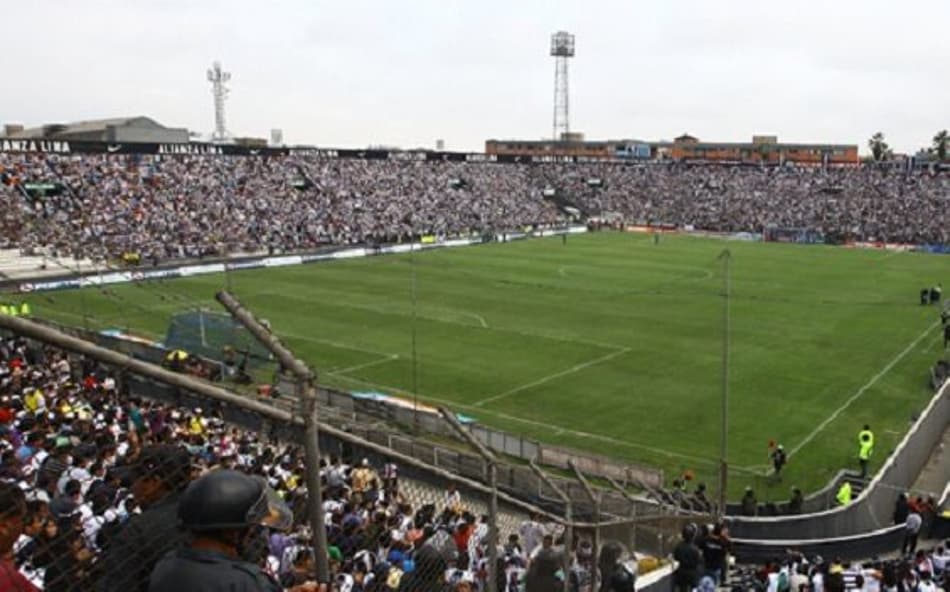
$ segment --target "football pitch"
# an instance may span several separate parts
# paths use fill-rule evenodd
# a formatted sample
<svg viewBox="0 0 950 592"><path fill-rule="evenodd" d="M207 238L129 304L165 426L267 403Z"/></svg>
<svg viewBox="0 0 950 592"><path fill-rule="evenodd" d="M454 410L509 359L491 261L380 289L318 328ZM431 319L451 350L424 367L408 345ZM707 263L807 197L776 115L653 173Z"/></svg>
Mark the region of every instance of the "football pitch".
<svg viewBox="0 0 950 592"><path fill-rule="evenodd" d="M162 339L171 315L198 307L223 311L212 297L227 285L260 318L267 318L287 345L319 371L321 383L354 390L413 396L412 327L416 335L416 389L420 401L446 405L483 423L546 441L664 468L669 479L689 469L714 489L718 470L723 309L721 251L731 249L729 444L730 490L734 498L747 484L756 487L760 499L784 499L793 485L814 491L842 467L856 467L857 431L869 422L877 439L872 466L877 469L929 399L928 368L944 351L936 308L918 304L918 289L946 280L949 258L932 255L665 236L657 246L647 235L604 233L541 239L348 260L116 286L30 295L35 314L71 324L118 328ZM770 440L782 443L791 456L782 482L765 479ZM413 268L415 272L415 308L411 299Z"/></svg>

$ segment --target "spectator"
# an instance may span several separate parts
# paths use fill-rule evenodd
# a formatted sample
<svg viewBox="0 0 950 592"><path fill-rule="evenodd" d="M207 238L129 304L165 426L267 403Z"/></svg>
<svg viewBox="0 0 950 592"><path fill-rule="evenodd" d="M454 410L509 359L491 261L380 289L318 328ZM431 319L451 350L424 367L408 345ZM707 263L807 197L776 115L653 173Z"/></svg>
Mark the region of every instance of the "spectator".
<svg viewBox="0 0 950 592"><path fill-rule="evenodd" d="M111 542L104 557L105 575L102 585L102 591L114 592L148 589L149 576L156 563L168 552L174 549L182 538L177 528L178 500L180 493L188 483L191 475L191 460L186 450L170 445L157 445L143 449L132 468L132 493L135 503L144 510L141 514L132 516Z"/></svg>
<svg viewBox="0 0 950 592"><path fill-rule="evenodd" d="M757 500L751 487L746 487L744 495L741 501L741 511L743 516L755 516L757 513Z"/></svg>
<svg viewBox="0 0 950 592"><path fill-rule="evenodd" d="M27 504L22 490L13 483L0 482L0 528L0 590L15 592L38 592L38 588L33 585L19 570L11 559L14 545L22 533L27 516Z"/></svg>
<svg viewBox="0 0 950 592"><path fill-rule="evenodd" d="M561 590L563 586L563 582L557 576L558 571L562 568L562 560L560 555L553 547L553 537L549 535L543 535L541 547L536 552L530 562L526 576L525 592L545 592Z"/></svg>
<svg viewBox="0 0 950 592"><path fill-rule="evenodd" d="M922 519L916 508L911 508L905 522L904 537L901 549L901 555L913 554L916 550L918 537L922 524Z"/></svg>
<svg viewBox="0 0 950 592"><path fill-rule="evenodd" d="M702 568L702 555L693 542L696 535L696 527L691 524L684 527L681 535L682 539L673 552L673 558L676 562L676 567L673 576L673 588L675 592L691 592L699 584L699 578Z"/></svg>

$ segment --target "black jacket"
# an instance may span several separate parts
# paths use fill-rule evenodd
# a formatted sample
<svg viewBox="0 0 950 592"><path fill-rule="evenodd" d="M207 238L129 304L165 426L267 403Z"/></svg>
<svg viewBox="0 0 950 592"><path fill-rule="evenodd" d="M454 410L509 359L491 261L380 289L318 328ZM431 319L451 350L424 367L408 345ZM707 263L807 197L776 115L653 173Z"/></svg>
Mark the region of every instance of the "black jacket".
<svg viewBox="0 0 950 592"><path fill-rule="evenodd" d="M184 547L169 554L157 563L147 592L282 592L282 588L255 565L236 559L228 557L218 552L199 550Z"/></svg>
<svg viewBox="0 0 950 592"><path fill-rule="evenodd" d="M175 493L167 496L141 514L132 516L110 541L103 558L103 576L99 588L100 592L146 592L149 588L149 577L157 562L183 542L185 537L184 533L179 530L177 512L179 494Z"/></svg>
<svg viewBox="0 0 950 592"><path fill-rule="evenodd" d="M682 586L688 585L694 588L698 583L702 565L702 556L698 548L693 544L684 540L679 543L675 548L673 552L673 557L679 564L673 576L674 584Z"/></svg>

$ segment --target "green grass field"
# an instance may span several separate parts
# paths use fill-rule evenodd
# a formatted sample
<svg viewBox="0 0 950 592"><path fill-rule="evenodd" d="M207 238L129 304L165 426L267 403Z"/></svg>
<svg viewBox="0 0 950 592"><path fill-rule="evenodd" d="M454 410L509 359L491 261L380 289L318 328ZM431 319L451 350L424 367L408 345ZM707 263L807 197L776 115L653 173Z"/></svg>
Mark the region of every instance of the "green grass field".
<svg viewBox="0 0 950 592"><path fill-rule="evenodd" d="M813 246L743 243L669 236L655 247L650 236L608 233L573 236L562 246L560 237L416 253L418 395L421 400L446 404L489 425L552 442L665 468L670 478L688 468L714 486L719 452L722 313L720 251L732 250L731 361L729 430L730 492L754 484L761 499L782 499L793 484L812 490L821 487L839 468L856 465L856 434L865 421L876 431L875 466L879 466L928 400L927 369L943 352L935 309L917 304L917 289L942 280L950 268L946 257ZM410 257L400 255L231 273L232 291L320 373L323 384L406 395L412 389ZM220 310L212 296L227 283L224 274L112 287L113 296L94 289L31 295L36 314L79 325L85 313L93 326L129 328L134 333L163 337L170 315L199 306ZM782 443L792 454L783 483L770 484L764 477L770 438Z"/></svg>

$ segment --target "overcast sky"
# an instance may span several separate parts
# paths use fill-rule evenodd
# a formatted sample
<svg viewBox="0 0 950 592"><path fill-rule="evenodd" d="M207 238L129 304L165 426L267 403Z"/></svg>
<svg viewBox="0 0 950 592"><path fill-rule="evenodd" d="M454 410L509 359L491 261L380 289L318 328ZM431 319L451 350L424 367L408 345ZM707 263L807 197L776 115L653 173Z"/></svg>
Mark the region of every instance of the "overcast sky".
<svg viewBox="0 0 950 592"><path fill-rule="evenodd" d="M0 96L0 122L31 125L126 115L149 115L164 124L209 133L213 125L213 104L205 72L215 58L233 75L227 113L229 130L238 136L267 136L271 128L283 128L285 142L361 148L371 144L429 148L441 137L449 150L481 150L486 138L540 139L551 135L554 62L548 54L549 35L560 28L576 34L577 55L570 64L571 129L594 139L622 138L669 139L685 131L708 141L748 141L752 134L777 134L782 141L859 143L864 152L867 138L881 129L895 149L906 153L928 144L936 131L950 126L950 0L799 0L792 2L729 0L526 1L522 0L349 0L343 1L34 0L3 3L4 84Z"/></svg>

